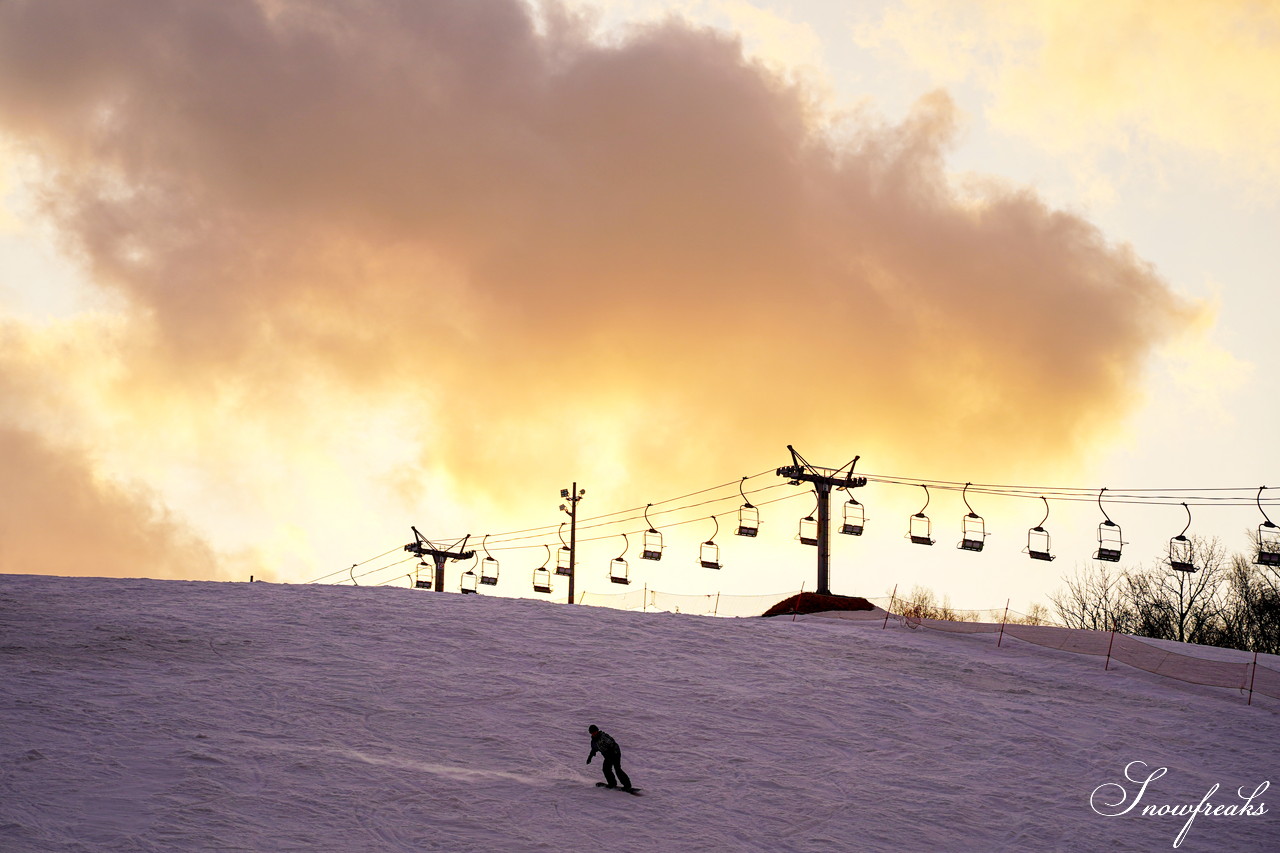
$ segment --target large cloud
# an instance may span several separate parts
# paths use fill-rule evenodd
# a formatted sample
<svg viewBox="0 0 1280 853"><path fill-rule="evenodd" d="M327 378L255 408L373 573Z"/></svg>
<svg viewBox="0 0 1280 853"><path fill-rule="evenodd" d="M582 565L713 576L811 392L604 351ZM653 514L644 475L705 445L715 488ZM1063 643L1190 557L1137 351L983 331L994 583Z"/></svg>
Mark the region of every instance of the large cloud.
<svg viewBox="0 0 1280 853"><path fill-rule="evenodd" d="M851 449L945 464L1072 459L1130 408L1146 356L1195 317L1148 265L1079 217L1047 208L1032 192L991 182L953 186L945 162L960 117L944 93L928 94L899 126L864 117L834 126L807 92L747 60L734 39L672 20L605 45L577 17L550 5L536 18L517 0L434 2L48 2L0 6L0 130L41 162L43 207L100 286L124 297L132 317L122 377L103 387L103 403L127 423L167 423L202 442L214 476L253 477L216 451L220 435L237 448L236 430L292 455L306 433L318 448L359 445L361 436L316 432L332 411L358 406L410 424L423 472L446 472L493 496L540 477L587 469L644 479L651 495L667 478L693 482L772 458L790 441L819 458Z"/></svg>

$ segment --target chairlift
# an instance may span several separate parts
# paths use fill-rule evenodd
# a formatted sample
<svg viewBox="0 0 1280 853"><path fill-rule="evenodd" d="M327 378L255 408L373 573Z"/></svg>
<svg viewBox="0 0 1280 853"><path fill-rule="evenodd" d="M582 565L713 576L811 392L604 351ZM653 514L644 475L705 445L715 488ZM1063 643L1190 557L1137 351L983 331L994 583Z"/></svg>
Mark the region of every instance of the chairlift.
<svg viewBox="0 0 1280 853"><path fill-rule="evenodd" d="M478 577L475 571L480 559L474 555L470 564L460 577L460 592L465 593L477 593L477 585Z"/></svg>
<svg viewBox="0 0 1280 853"><path fill-rule="evenodd" d="M564 522L562 522L558 532L562 545L557 552L557 562L555 574L563 576L568 576L572 574L572 551L566 542L564 542L563 533Z"/></svg>
<svg viewBox="0 0 1280 853"><path fill-rule="evenodd" d="M432 590L432 568L425 560L419 562L415 570L415 579L414 588L419 589ZM423 570L427 571L426 578L420 577Z"/></svg>
<svg viewBox="0 0 1280 853"><path fill-rule="evenodd" d="M1119 562L1123 545L1121 530L1120 526L1111 519L1103 507L1101 501L1102 495L1106 490L1105 486L1100 492L1098 498L1098 505L1104 516L1104 520L1099 524L1098 533L1098 548L1094 555L1095 560L1110 562Z"/></svg>
<svg viewBox="0 0 1280 853"><path fill-rule="evenodd" d="M1186 511L1188 518L1187 523L1182 532L1170 540L1169 549L1169 562L1171 570L1189 573L1197 571L1194 561L1193 545L1185 534L1191 523L1191 511L1184 501L1182 505Z"/></svg>
<svg viewBox="0 0 1280 853"><path fill-rule="evenodd" d="M864 531L866 519L864 506L855 499L851 498L843 506L843 518L839 533L847 535L861 536Z"/></svg>
<svg viewBox="0 0 1280 853"><path fill-rule="evenodd" d="M710 539L700 545L700 563L703 568L718 570L723 567L719 560L719 547L714 540L718 534L719 526L718 520L714 515L710 518L715 524L715 531Z"/></svg>
<svg viewBox="0 0 1280 853"><path fill-rule="evenodd" d="M535 572L535 581L536 579L536 572L545 572L548 578L551 576L551 571L548 567L551 560L551 549L545 542L543 546L546 552L543 564Z"/></svg>
<svg viewBox="0 0 1280 853"><path fill-rule="evenodd" d="M930 496L926 485L921 484L926 493L926 500L920 511L909 518L909 528L907 536L913 544L925 545L930 546L936 541L931 537L931 520L923 513L930 501Z"/></svg>
<svg viewBox="0 0 1280 853"><path fill-rule="evenodd" d="M648 509L653 504L647 504L645 510L645 521L650 527L644 534L642 551L641 555L642 559L657 561L661 559L663 550L663 536L650 522L648 516Z"/></svg>
<svg viewBox="0 0 1280 853"><path fill-rule="evenodd" d="M499 562L490 555L486 543L488 535L487 533L482 541L482 548L484 549L486 556L481 562L481 570L479 578L479 583L487 586L493 586L497 584L499 571Z"/></svg>
<svg viewBox="0 0 1280 853"><path fill-rule="evenodd" d="M734 534L741 536L754 538L758 535L759 525L759 511L747 498L741 485L748 479L745 475L739 484L744 503L738 511L738 524Z"/></svg>
<svg viewBox="0 0 1280 853"><path fill-rule="evenodd" d="M969 511L962 519L962 540L957 544L958 549L975 552L979 552L983 550L987 534L985 530L985 523L983 518L975 512L967 500L967 489L972 483L966 483L962 492L962 499Z"/></svg>
<svg viewBox="0 0 1280 853"><path fill-rule="evenodd" d="M534 570L533 575L533 588L534 592L548 594L552 592L551 571L544 566Z"/></svg>
<svg viewBox="0 0 1280 853"><path fill-rule="evenodd" d="M798 535L799 540L803 545L816 546L818 545L819 528L818 524L812 512L800 521ZM817 509L819 499L815 490L815 512Z"/></svg>
<svg viewBox="0 0 1280 853"><path fill-rule="evenodd" d="M1042 496L1046 509L1046 513L1040 524L1028 530L1028 543L1025 550L1032 559L1044 561L1051 561L1056 558L1051 552L1051 537L1043 525L1049 516L1050 508L1047 499Z"/></svg>
<svg viewBox="0 0 1280 853"><path fill-rule="evenodd" d="M610 578L611 582L621 584L629 584L630 580L628 576L628 566L627 562L624 558L629 545L629 540L626 534L622 534L624 539L624 548L620 555L612 560L610 564Z"/></svg>
<svg viewBox="0 0 1280 853"><path fill-rule="evenodd" d="M1255 560L1256 565L1274 567L1280 566L1280 528L1270 520L1262 506L1260 499L1261 494L1267 487L1261 486L1256 499L1260 511L1264 517L1264 522L1258 527L1258 549Z"/></svg>

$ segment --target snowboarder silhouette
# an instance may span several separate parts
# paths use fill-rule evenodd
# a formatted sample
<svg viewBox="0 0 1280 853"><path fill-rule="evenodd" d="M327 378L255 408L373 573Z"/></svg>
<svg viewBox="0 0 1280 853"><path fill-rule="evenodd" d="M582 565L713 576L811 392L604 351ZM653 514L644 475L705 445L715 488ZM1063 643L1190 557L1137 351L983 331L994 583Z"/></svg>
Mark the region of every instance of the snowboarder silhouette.
<svg viewBox="0 0 1280 853"><path fill-rule="evenodd" d="M621 751L616 741L609 735L593 724L589 726L588 730L591 736L591 751L587 760L588 765L598 751L603 757L603 764L602 769L607 783L596 783L604 787L616 788L615 772L622 783L622 789L626 791L633 791L630 780L620 765Z"/></svg>

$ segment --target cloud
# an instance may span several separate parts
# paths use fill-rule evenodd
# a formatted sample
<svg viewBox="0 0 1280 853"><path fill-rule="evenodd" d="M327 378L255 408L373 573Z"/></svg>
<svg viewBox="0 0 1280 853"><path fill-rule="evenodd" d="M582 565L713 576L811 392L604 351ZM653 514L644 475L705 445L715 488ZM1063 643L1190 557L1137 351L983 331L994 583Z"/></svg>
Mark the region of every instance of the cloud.
<svg viewBox="0 0 1280 853"><path fill-rule="evenodd" d="M223 577L210 546L181 522L170 516L155 497L142 490L96 478L91 460L76 450L54 446L35 433L0 425L0 473L11 491L5 513L0 522L0 573L215 579Z"/></svg>
<svg viewBox="0 0 1280 853"><path fill-rule="evenodd" d="M950 84L971 78L992 92L988 117L996 127L1025 135L1054 151L1103 149L1128 153L1156 146L1165 151L1189 152L1208 158L1242 184L1260 181L1273 188L1280 182L1280 86L1280 9L1274 3L1128 0L1124 2L1086 4L1049 0L1012 4L988 2L964 5L930 0L914 0L888 9L878 25L865 28L859 38L864 45L897 45L905 57Z"/></svg>
<svg viewBox="0 0 1280 853"><path fill-rule="evenodd" d="M604 44L581 17L550 4L536 20L521 2L147 2L98 5L69 2L11 3L0 9L0 131L42 162L42 207L98 286L124 299L127 317L116 343L121 373L94 387L111 419L113 458L181 459L253 505L338 513L358 495L395 493L408 505L437 487L511 511L527 489L586 470L651 494L775 459L789 441L817 459L858 453L998 471L1070 464L1131 410L1149 352L1188 329L1199 309L1178 299L1151 266L1080 218L1048 207L1030 190L981 181L953 187L945 163L962 118L944 92L930 94L898 125L862 116L834 132L808 90L746 59L736 39L674 20L647 24ZM291 479L273 467L330 471L284 499ZM393 472L385 447L418 449Z"/></svg>

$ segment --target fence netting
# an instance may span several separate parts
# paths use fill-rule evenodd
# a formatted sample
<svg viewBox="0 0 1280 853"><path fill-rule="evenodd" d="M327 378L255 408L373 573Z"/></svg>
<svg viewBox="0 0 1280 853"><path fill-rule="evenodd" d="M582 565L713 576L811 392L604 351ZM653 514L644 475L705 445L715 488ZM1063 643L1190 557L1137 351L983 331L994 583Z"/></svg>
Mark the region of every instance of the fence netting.
<svg viewBox="0 0 1280 853"><path fill-rule="evenodd" d="M1189 683L1247 691L1280 699L1280 658L1270 655L1259 657L1243 651L1201 646L1202 655L1188 654L1154 640L1105 631L1070 628L1057 625L1031 623L1032 617L1010 610L992 609L968 611L947 610L948 619L898 612L891 597L870 600L875 610L827 612L813 615L862 623L894 624L906 628L921 628L955 634L996 634L1061 651L1107 658L1151 673ZM577 603L618 609L729 617L759 616L775 604L797 594L793 591L762 595L680 594L642 588L615 593L582 593Z"/></svg>
<svg viewBox="0 0 1280 853"><path fill-rule="evenodd" d="M998 634L1056 650L1102 657L1159 675L1194 684L1235 689L1280 698L1280 658L1270 655L1260 657L1244 651L1212 647L1197 647L1202 654L1189 654L1175 649L1173 644L1125 634L1041 624L1025 624L1025 614L1008 611L1008 621L969 621L923 617L894 612L887 614L878 608L879 618L911 629L921 628L959 634ZM871 613L824 613L825 617L860 620L875 618ZM976 614L994 611L971 611Z"/></svg>
<svg viewBox="0 0 1280 853"><path fill-rule="evenodd" d="M733 595L714 593L701 595L670 593L643 588L619 593L599 593L585 592L580 595L578 603L587 605L620 609L731 617L743 617L760 616L774 604L796 594L791 592L757 595Z"/></svg>

